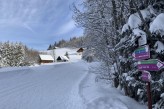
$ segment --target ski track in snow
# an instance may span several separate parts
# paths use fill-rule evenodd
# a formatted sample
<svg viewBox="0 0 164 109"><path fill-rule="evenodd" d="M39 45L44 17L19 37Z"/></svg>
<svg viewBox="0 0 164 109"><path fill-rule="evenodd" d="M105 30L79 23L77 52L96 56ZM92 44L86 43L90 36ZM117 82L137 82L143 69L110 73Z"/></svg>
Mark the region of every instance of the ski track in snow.
<svg viewBox="0 0 164 109"><path fill-rule="evenodd" d="M95 83L95 74L89 73L89 66L94 66L97 64L91 63L86 63L83 61L81 61L81 56L77 55L73 53L70 57L71 60L68 62L62 63L53 63L39 66L31 67L6 68L0 69L0 109L146 109L145 106L141 105L134 100L126 96L124 96L122 92L106 84L101 82Z"/></svg>
<svg viewBox="0 0 164 109"><path fill-rule="evenodd" d="M84 62L74 62L70 63L64 63L53 65L48 65L36 67L30 67L26 69L22 70L16 70L12 71L0 72L0 109L84 109L82 102L82 100L79 95L78 92L78 85L82 78L86 73L87 68L86 67L83 63Z"/></svg>

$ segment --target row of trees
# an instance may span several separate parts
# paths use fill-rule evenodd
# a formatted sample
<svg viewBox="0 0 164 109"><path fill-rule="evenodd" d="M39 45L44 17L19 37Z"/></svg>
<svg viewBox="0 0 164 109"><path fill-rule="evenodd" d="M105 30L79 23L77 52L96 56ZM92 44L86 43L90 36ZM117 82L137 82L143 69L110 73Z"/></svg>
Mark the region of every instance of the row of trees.
<svg viewBox="0 0 164 109"><path fill-rule="evenodd" d="M0 43L0 67L18 66L24 66L31 65L35 63L38 63L38 54L40 54L36 51L31 49L29 49L21 43L3 42L5 43Z"/></svg>
<svg viewBox="0 0 164 109"><path fill-rule="evenodd" d="M55 49L55 47L77 47L77 48L85 46L84 41L85 43L85 37L71 37L73 38L69 38L71 39L67 41L63 39L58 41L58 42L53 43L55 44L50 44L48 48L48 50Z"/></svg>
<svg viewBox="0 0 164 109"><path fill-rule="evenodd" d="M141 72L137 68L137 61L133 59L132 54L135 49L139 47L138 39L142 38L144 42L145 40L150 47L151 53L151 59L159 59L164 62L164 25L164 21L161 19L164 19L164 0L86 0L82 3L83 7L82 10L78 9L74 3L73 7L74 15L74 19L78 25L84 28L84 35L87 43L87 48L94 50L96 57L102 62L103 68L103 74L101 71L101 75L106 76L114 82L114 86L125 90L125 94L143 103L147 103L146 88L145 90L146 84L141 79ZM153 104L157 104L154 106L159 109L164 108L164 98L160 98L160 97L164 91L164 79L163 77L164 73L163 69L157 72L151 72L152 76L152 86Z"/></svg>

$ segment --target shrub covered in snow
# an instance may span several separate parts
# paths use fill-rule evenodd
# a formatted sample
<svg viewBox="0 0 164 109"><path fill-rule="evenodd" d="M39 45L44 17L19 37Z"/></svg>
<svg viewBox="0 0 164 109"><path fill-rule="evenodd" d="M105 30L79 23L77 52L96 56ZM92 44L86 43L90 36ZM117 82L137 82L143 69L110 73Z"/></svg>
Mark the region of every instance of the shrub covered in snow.
<svg viewBox="0 0 164 109"><path fill-rule="evenodd" d="M82 55L82 59L86 60L87 62L91 62L95 61L95 57L94 54L95 56L93 49L89 48L91 49L85 49Z"/></svg>
<svg viewBox="0 0 164 109"><path fill-rule="evenodd" d="M33 50L30 50L25 46L21 43L15 43L7 42L3 42L5 43L0 43L0 67L18 66L22 66L29 65L36 63L37 63L38 52Z"/></svg>

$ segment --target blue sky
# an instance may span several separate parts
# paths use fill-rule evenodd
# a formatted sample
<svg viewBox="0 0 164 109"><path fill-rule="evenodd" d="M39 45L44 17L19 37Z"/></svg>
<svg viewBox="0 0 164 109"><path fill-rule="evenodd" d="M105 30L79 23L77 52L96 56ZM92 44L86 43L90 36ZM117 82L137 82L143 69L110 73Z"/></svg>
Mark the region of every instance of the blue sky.
<svg viewBox="0 0 164 109"><path fill-rule="evenodd" d="M41 50L47 49L49 45L60 39L69 39L70 37L77 36L82 36L83 32L84 31L80 28L75 27L75 23L72 18L73 13L70 9L70 4L71 6L73 2L78 2L75 0L0 0L0 41L2 42L7 41L22 42L31 48Z"/></svg>

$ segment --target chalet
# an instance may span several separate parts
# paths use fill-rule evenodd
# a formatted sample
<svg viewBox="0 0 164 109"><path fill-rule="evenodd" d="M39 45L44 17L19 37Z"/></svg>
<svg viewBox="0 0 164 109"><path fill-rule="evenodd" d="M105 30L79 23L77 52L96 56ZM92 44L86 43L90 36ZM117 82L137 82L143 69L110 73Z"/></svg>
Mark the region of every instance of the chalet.
<svg viewBox="0 0 164 109"><path fill-rule="evenodd" d="M50 63L54 62L54 60L52 56L50 55L45 55L41 54L39 55L40 59L40 64L45 63Z"/></svg>
<svg viewBox="0 0 164 109"><path fill-rule="evenodd" d="M69 61L68 57L64 56L58 56L57 60L56 58L57 62L64 62Z"/></svg>
<svg viewBox="0 0 164 109"><path fill-rule="evenodd" d="M83 48L79 48L77 51L77 52L80 56L83 52L85 50Z"/></svg>

